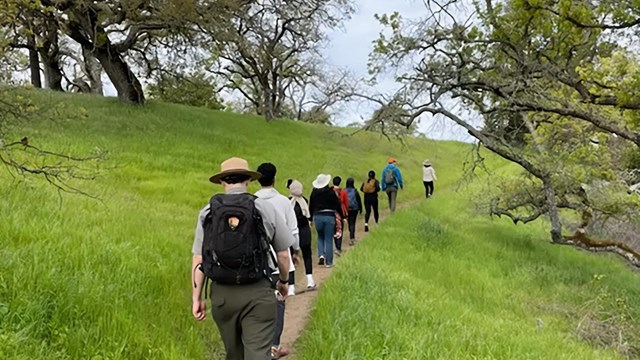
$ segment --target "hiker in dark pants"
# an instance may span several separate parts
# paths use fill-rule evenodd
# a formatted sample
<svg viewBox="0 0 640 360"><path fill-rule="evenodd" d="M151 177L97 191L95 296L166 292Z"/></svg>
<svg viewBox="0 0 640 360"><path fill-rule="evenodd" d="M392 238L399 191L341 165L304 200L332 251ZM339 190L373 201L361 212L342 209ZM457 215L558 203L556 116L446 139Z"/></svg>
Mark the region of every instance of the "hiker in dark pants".
<svg viewBox="0 0 640 360"><path fill-rule="evenodd" d="M365 224L364 228L365 232L369 232L369 228L368 223L373 209L374 219L377 225L379 220L378 199L378 194L381 189L379 181L375 179L376 173L371 169L368 174L368 179L361 185L360 189L364 194L365 216Z"/></svg>
<svg viewBox="0 0 640 360"><path fill-rule="evenodd" d="M388 165L383 169L382 174L382 190L386 192L388 197L389 203L389 208L391 213L394 213L396 208L397 193L399 189L403 189L403 182L402 177L400 171L397 166L397 160L391 156L388 160Z"/></svg>
<svg viewBox="0 0 640 360"><path fill-rule="evenodd" d="M423 183L425 187L425 194L427 199L433 195L434 187L434 183L437 179L434 168L432 167L431 163L428 159L423 161Z"/></svg>
<svg viewBox="0 0 640 360"><path fill-rule="evenodd" d="M279 215L284 218L287 225L295 239L294 245L290 248L293 260L289 265L289 281L288 296L295 296L295 266L297 263L299 248L299 231L297 218L293 207L289 199L278 192L274 187L277 170L276 166L271 163L263 163L256 169L262 176L258 180L262 188L254 194L258 197L272 204ZM271 354L273 359L278 359L289 354L290 350L284 345L281 346L281 336L284 328L285 318L285 301L279 299L276 318L276 328L272 343ZM273 277L279 276L279 272L274 272Z"/></svg>
<svg viewBox="0 0 640 360"><path fill-rule="evenodd" d="M307 282L307 289L312 289L317 287L313 278L312 257L312 238L309 220L311 215L310 212L307 199L303 197L303 185L297 180L292 180L288 185L290 193L290 200L292 205L293 205L298 224L300 245L304 263Z"/></svg>
<svg viewBox="0 0 640 360"><path fill-rule="evenodd" d="M192 314L197 321L205 320L206 306L202 298L202 292L206 276L213 281L210 287L211 313L218 327L226 352L226 360L265 360L271 357L271 344L275 329L277 300L269 276L277 264L280 276L275 286L282 297L286 298L288 292L290 253L289 248L295 241L284 220L270 203L246 193L249 182L259 178L260 174L250 170L246 159L231 158L221 163L221 171L211 177L210 181L223 186L225 194L215 195L199 213L192 250ZM223 245L232 240L247 245L230 248ZM249 254L253 255L250 265L246 267L245 260ZM276 259L268 255L270 246L276 253ZM255 221L254 212L260 215L262 224ZM224 267L217 265L224 263Z"/></svg>
<svg viewBox="0 0 640 360"><path fill-rule="evenodd" d="M359 213L362 213L362 202L359 194L357 190L354 186L354 179L350 177L347 180L345 190L347 194L348 200L348 216L349 238L349 244L354 246L355 242L356 222Z"/></svg>

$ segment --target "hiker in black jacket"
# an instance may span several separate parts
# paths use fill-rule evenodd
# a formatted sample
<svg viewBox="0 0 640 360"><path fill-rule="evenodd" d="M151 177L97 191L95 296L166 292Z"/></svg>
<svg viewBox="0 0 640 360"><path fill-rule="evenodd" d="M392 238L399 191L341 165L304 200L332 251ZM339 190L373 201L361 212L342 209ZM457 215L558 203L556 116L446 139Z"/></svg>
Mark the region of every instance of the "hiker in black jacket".
<svg viewBox="0 0 640 360"><path fill-rule="evenodd" d="M378 194L381 190L379 181L375 178L376 174L374 170L370 170L368 174L368 179L364 181L360 188L360 189L364 194L365 216L365 224L364 228L365 232L369 232L369 228L368 223L373 209L374 219L377 225L379 219L378 198Z"/></svg>

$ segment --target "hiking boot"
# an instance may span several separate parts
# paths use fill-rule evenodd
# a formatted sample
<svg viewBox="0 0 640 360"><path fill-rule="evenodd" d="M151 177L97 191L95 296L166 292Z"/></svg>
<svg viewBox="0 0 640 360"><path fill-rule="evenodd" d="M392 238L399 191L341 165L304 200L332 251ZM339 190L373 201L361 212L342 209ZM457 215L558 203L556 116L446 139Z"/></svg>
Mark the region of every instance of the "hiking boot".
<svg viewBox="0 0 640 360"><path fill-rule="evenodd" d="M367 232L369 231L369 228L367 223L365 223L364 227L364 231Z"/></svg>
<svg viewBox="0 0 640 360"><path fill-rule="evenodd" d="M355 245L355 239L350 239L349 244L351 246Z"/></svg>
<svg viewBox="0 0 640 360"><path fill-rule="evenodd" d="M318 261L318 265L324 265L325 263L325 258L324 256L320 256Z"/></svg>
<svg viewBox="0 0 640 360"><path fill-rule="evenodd" d="M342 254L342 250L335 250L334 253L336 256L340 257Z"/></svg>
<svg viewBox="0 0 640 360"><path fill-rule="evenodd" d="M279 359L286 356L290 353L289 349L283 346L281 346L275 347L275 346L271 348L271 359Z"/></svg>

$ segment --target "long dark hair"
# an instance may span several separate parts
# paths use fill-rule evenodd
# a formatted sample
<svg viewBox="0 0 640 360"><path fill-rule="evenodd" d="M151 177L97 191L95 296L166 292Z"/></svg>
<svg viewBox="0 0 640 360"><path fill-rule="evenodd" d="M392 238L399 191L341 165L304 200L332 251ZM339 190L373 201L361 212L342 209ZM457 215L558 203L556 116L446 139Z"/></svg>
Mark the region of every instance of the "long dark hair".
<svg viewBox="0 0 640 360"><path fill-rule="evenodd" d="M354 179L351 177L349 177L346 182L346 188L354 188Z"/></svg>

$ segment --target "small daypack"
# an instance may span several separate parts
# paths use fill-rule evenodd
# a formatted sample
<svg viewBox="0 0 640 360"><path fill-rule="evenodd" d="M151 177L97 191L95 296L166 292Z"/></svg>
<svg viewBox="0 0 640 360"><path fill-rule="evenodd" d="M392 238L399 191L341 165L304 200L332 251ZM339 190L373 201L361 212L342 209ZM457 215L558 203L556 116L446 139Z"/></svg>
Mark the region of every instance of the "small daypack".
<svg viewBox="0 0 640 360"><path fill-rule="evenodd" d="M366 193L374 193L376 189L376 180L374 179L369 179L367 180L366 180L362 188L363 192Z"/></svg>
<svg viewBox="0 0 640 360"><path fill-rule="evenodd" d="M247 193L241 194L218 194L213 196L210 201L210 211L206 216L203 223L204 233L202 252L202 270L206 277L217 283L238 285L254 283L269 275L268 266L268 258L269 244L261 217L255 207L255 196Z"/></svg>
<svg viewBox="0 0 640 360"><path fill-rule="evenodd" d="M359 205L357 199L357 190L354 188L346 188L347 195L348 199L349 210L359 210Z"/></svg>
<svg viewBox="0 0 640 360"><path fill-rule="evenodd" d="M385 170L383 175L383 179L386 185L395 185L396 180L395 176L394 169L390 167Z"/></svg>

